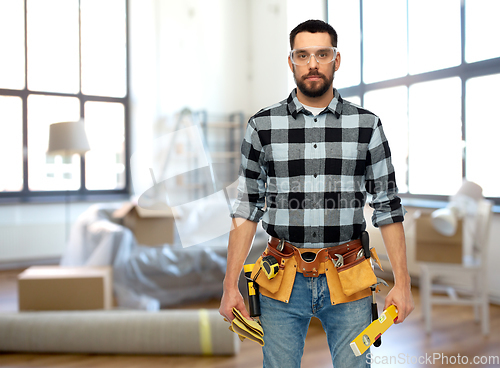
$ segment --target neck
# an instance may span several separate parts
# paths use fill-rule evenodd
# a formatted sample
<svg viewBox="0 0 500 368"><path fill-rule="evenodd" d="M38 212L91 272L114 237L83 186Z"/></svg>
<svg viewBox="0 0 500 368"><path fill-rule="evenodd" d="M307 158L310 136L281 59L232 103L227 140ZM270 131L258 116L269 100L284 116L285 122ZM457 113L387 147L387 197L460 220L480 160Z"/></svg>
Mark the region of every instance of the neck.
<svg viewBox="0 0 500 368"><path fill-rule="evenodd" d="M329 105L333 98L334 97L333 88L330 88L326 93L321 96L317 97L309 97L305 95L301 92L299 88L297 88L297 97L299 101L302 104L313 107L325 107Z"/></svg>

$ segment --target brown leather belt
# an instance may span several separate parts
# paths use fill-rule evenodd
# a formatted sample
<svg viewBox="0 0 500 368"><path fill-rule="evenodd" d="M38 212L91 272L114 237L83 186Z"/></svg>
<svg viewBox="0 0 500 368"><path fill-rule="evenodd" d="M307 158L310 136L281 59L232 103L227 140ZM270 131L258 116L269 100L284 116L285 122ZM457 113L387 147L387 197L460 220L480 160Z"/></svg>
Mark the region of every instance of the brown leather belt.
<svg viewBox="0 0 500 368"><path fill-rule="evenodd" d="M308 277L317 277L320 273L320 264L330 259L335 262L340 258L336 255L342 255L343 261L343 267L347 267L356 260L357 255L360 249L362 249L361 241L358 239L336 246L326 248L316 249L298 248L285 241L283 249L280 253L277 249L280 239L271 236L268 242L267 253L273 255L277 260L280 268L284 268L284 262L281 260L295 256L297 263L297 271L302 273ZM306 255L305 253L312 253Z"/></svg>

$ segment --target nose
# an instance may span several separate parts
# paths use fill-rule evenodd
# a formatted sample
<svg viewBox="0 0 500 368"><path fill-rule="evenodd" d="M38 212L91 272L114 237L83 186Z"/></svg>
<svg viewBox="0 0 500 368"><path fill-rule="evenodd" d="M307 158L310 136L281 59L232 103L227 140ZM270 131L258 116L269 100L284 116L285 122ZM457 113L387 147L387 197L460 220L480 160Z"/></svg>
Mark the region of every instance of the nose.
<svg viewBox="0 0 500 368"><path fill-rule="evenodd" d="M310 70L311 69L317 69L319 64L318 60L317 59L315 54L311 54L309 60L308 65Z"/></svg>

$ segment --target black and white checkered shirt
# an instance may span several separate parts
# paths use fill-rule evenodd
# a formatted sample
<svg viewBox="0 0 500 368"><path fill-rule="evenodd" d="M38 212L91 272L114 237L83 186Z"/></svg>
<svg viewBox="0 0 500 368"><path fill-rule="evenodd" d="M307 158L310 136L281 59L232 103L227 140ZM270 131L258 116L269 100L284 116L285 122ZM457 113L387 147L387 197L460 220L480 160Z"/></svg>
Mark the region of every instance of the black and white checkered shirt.
<svg viewBox="0 0 500 368"><path fill-rule="evenodd" d="M250 118L241 148L242 160L239 176L238 197L233 206L233 217L240 217L256 222L262 219L263 227L269 235L286 240L298 247L315 248L334 246L358 238L366 226L363 213L367 192L372 195L370 205L374 210L372 221L376 227L403 221L405 211L398 198L394 171L391 161L390 150L379 118L371 112L342 99L336 89L330 105L315 117L297 100L295 89L286 100L262 110Z"/></svg>

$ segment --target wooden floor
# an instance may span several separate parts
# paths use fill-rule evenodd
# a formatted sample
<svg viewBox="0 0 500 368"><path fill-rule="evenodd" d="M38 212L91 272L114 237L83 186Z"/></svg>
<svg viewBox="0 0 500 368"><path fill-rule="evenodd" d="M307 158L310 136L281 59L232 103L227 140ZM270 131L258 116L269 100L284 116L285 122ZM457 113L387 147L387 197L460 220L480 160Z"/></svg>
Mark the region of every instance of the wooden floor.
<svg viewBox="0 0 500 368"><path fill-rule="evenodd" d="M437 306L433 308L433 321L434 331L431 336L427 336L424 331L419 301L418 288L414 288L413 294L416 304L416 308L412 315L402 324L394 326L383 335L383 345L379 348L372 348L373 360L372 367L451 367L459 364L452 364L457 357L467 357L469 362L468 367L500 367L498 361L500 354L500 306L491 305L491 333L489 337L482 337L479 324L474 322L471 308L456 306ZM262 367L262 355L260 347L254 343L244 340L238 355L231 357L150 356L87 355L53 354L0 354L0 367L49 367L60 368L64 367L129 368L141 367L154 368L253 368ZM325 335L318 320L312 321L306 340L305 351L301 367L310 368L332 367ZM17 311L16 275L19 271L1 271L0 276L0 312ZM496 359L496 363L471 364L475 356ZM218 301L210 301L188 307L218 308ZM379 310L388 287L378 295L379 303ZM432 364L425 364L425 358L437 358ZM424 363L419 365L418 358ZM444 360L448 358L448 365Z"/></svg>

